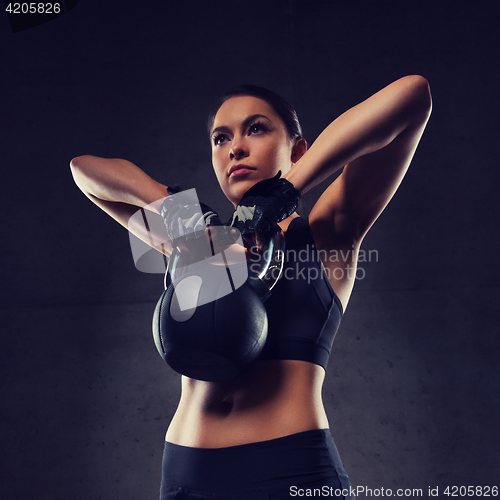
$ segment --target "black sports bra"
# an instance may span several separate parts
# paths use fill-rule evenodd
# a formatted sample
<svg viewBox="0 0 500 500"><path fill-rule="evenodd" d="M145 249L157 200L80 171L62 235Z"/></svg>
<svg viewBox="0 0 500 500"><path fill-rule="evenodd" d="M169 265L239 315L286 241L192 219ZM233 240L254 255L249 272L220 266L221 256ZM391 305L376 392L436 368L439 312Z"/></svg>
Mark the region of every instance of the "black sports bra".
<svg viewBox="0 0 500 500"><path fill-rule="evenodd" d="M334 339L342 318L343 312L342 304L332 288L316 249L307 219L298 217L291 221L285 236L286 247L283 274L273 289L270 297L265 303L268 319L268 338L258 360L288 359L308 361L326 368Z"/></svg>

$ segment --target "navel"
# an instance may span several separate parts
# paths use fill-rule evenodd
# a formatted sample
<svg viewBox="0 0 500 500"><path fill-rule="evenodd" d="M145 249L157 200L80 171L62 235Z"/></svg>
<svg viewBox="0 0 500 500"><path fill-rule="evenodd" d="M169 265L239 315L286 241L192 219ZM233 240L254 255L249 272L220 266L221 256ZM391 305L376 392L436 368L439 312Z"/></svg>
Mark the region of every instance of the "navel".
<svg viewBox="0 0 500 500"><path fill-rule="evenodd" d="M234 402L233 398L227 398L220 402L220 413L225 416L229 415L233 409L234 407Z"/></svg>

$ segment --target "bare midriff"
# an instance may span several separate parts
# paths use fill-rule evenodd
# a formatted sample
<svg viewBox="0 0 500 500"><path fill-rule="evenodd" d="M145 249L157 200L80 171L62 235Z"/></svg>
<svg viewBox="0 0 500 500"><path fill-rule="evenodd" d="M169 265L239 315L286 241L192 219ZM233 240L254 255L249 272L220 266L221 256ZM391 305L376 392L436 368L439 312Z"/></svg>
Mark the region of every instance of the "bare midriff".
<svg viewBox="0 0 500 500"><path fill-rule="evenodd" d="M328 422L321 398L321 390L325 373L322 367L308 362L295 360L259 361L237 378L227 382L206 382L182 377L182 391L179 405L166 434L166 441L183 446L201 448L220 448L274 439L300 432L328 427Z"/></svg>

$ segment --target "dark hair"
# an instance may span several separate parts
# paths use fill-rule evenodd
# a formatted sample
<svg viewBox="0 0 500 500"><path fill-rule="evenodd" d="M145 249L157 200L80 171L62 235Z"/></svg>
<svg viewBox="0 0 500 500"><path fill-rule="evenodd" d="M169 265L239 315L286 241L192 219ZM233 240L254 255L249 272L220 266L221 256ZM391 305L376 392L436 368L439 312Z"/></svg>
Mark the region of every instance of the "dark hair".
<svg viewBox="0 0 500 500"><path fill-rule="evenodd" d="M290 139L294 141L299 138L303 137L302 130L295 110L287 101L277 94L266 88L253 85L240 85L226 92L216 107L209 115L207 125L208 134L210 136L214 121L217 112L224 102L233 97L242 96L251 96L259 98L267 102L280 117L283 121Z"/></svg>

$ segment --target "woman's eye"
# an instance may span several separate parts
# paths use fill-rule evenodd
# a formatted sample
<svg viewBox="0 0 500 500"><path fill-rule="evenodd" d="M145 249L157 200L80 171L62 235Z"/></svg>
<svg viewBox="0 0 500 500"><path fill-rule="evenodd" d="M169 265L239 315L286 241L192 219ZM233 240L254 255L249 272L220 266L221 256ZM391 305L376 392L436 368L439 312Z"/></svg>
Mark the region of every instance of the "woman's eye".
<svg viewBox="0 0 500 500"><path fill-rule="evenodd" d="M215 136L214 137L213 139L214 145L219 145L226 141L227 139L227 137L223 134L219 134Z"/></svg>
<svg viewBox="0 0 500 500"><path fill-rule="evenodd" d="M264 131L265 131L265 127L260 123L255 123L249 126L249 133L252 134L258 133Z"/></svg>

